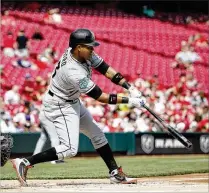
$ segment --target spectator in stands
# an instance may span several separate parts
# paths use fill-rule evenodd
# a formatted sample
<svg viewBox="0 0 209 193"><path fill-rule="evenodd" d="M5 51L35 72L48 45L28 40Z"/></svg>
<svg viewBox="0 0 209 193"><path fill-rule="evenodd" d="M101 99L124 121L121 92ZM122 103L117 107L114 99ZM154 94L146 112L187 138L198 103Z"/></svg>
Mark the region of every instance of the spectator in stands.
<svg viewBox="0 0 209 193"><path fill-rule="evenodd" d="M50 12L52 19L54 23L61 23L62 22L62 18L60 13L58 12L60 11L59 8L55 8L55 9L50 10Z"/></svg>
<svg viewBox="0 0 209 193"><path fill-rule="evenodd" d="M182 122L177 122L176 127L175 127L178 132L184 132L186 126L184 122L180 121Z"/></svg>
<svg viewBox="0 0 209 193"><path fill-rule="evenodd" d="M119 116L119 112L116 110L115 109L112 113L114 114L112 114L113 120L111 122L111 128L112 126L114 128L114 132L118 132L123 130L123 127L122 129L121 124L123 120L121 116Z"/></svg>
<svg viewBox="0 0 209 193"><path fill-rule="evenodd" d="M152 9L147 7L149 6L145 5L143 7L143 11L142 11L144 15L151 18L155 16L155 11Z"/></svg>
<svg viewBox="0 0 209 193"><path fill-rule="evenodd" d="M149 131L149 124L148 126L147 121L148 115L145 113L143 113L137 118L136 123L136 132L145 132Z"/></svg>
<svg viewBox="0 0 209 193"><path fill-rule="evenodd" d="M4 55L10 57L14 57L15 53L14 52L14 47L15 39L12 33L13 32L8 32L7 34L3 39L3 51Z"/></svg>
<svg viewBox="0 0 209 193"><path fill-rule="evenodd" d="M35 113L37 112L37 109L34 103L32 102L34 101L24 101L23 109L26 108L28 108L30 112Z"/></svg>
<svg viewBox="0 0 209 193"><path fill-rule="evenodd" d="M196 132L198 124L195 120L195 114L191 115L191 113L188 117L189 125L189 127L186 132Z"/></svg>
<svg viewBox="0 0 209 193"><path fill-rule="evenodd" d="M28 57L29 55L29 50L28 52L29 44L29 40L27 36L26 38L25 32L24 30L20 30L18 33L16 40L15 47L16 51L15 49L15 53L18 57L22 58L20 57Z"/></svg>
<svg viewBox="0 0 209 193"><path fill-rule="evenodd" d="M135 128L136 130L135 126L136 128L135 123L136 122L131 121L126 117L124 116L123 120L121 124L122 131L125 132L135 132Z"/></svg>
<svg viewBox="0 0 209 193"><path fill-rule="evenodd" d="M102 118L101 118L100 122L98 122L99 127L100 127L103 132L106 133L110 132L110 129L108 125L107 121L104 117Z"/></svg>
<svg viewBox="0 0 209 193"><path fill-rule="evenodd" d="M196 108L195 116L195 120L197 123L197 128L196 132L208 132L209 130L209 122L208 113L209 111L208 106L203 107L202 104Z"/></svg>
<svg viewBox="0 0 209 193"><path fill-rule="evenodd" d="M20 112L15 115L13 119L16 124L18 124L19 127L22 131L22 129L26 132L35 132L40 131L35 121L36 120L34 116L29 109L30 108L26 108L22 111L24 112Z"/></svg>
<svg viewBox="0 0 209 193"><path fill-rule="evenodd" d="M197 90L200 85L198 83L197 79L193 76L192 72L188 72L186 75L186 85L188 89L194 91L192 90Z"/></svg>
<svg viewBox="0 0 209 193"><path fill-rule="evenodd" d="M113 121L112 125L114 128L116 133L117 132L133 132L135 129L132 119L131 121L127 116L128 112L122 111L120 111L122 110L118 111L114 112L114 117L115 117ZM118 109L119 110L119 107Z"/></svg>
<svg viewBox="0 0 209 193"><path fill-rule="evenodd" d="M185 19L185 24L194 24L195 22L195 20L191 17L193 16L187 16Z"/></svg>
<svg viewBox="0 0 209 193"><path fill-rule="evenodd" d="M198 106L202 105L209 106L209 103L205 93L203 91L199 90L198 92L193 92L193 94L195 98L196 105Z"/></svg>
<svg viewBox="0 0 209 193"><path fill-rule="evenodd" d="M22 68L29 68L33 70L36 70L37 68L36 64L34 63L33 62L29 57L23 56L25 57L21 57L16 60L12 62L12 65L17 67L18 66Z"/></svg>
<svg viewBox="0 0 209 193"><path fill-rule="evenodd" d="M4 96L4 100L5 104L19 104L20 102L19 86L15 85L14 85L11 90L7 91Z"/></svg>
<svg viewBox="0 0 209 193"><path fill-rule="evenodd" d="M205 47L209 47L209 43L208 38L199 33L189 36L188 41L189 45L191 45L195 47L200 47L204 48Z"/></svg>
<svg viewBox="0 0 209 193"><path fill-rule="evenodd" d="M104 109L102 105L100 104L99 106L99 103L97 101L93 100L89 106L87 108L92 115L92 116L97 117L95 116L102 117L104 114Z"/></svg>
<svg viewBox="0 0 209 193"><path fill-rule="evenodd" d="M1 15L2 15L1 17L1 21L0 19L1 22L1 25L4 26L16 26L15 18L12 16L10 14L9 10L4 10L6 11L3 11Z"/></svg>
<svg viewBox="0 0 209 193"><path fill-rule="evenodd" d="M166 110L165 107L165 103L164 102L166 101L160 100L160 96L156 95L155 98L154 109L153 109L156 113L160 114L164 114L165 110Z"/></svg>
<svg viewBox="0 0 209 193"><path fill-rule="evenodd" d="M115 128L113 126L113 119L114 118L110 117L106 119L107 127L108 125L109 131L110 133L115 132Z"/></svg>
<svg viewBox="0 0 209 193"><path fill-rule="evenodd" d="M18 132L18 131L15 126L13 122L9 113L4 111L1 111L0 128L0 132L3 133L14 133Z"/></svg>
<svg viewBox="0 0 209 193"><path fill-rule="evenodd" d="M22 86L22 88L20 92L22 97L23 97L24 100L29 101L31 100L31 97L34 91L33 85L34 87L34 82L30 74L26 74L25 76L25 80Z"/></svg>
<svg viewBox="0 0 209 193"><path fill-rule="evenodd" d="M208 114L209 110L209 106L207 105L203 105L202 110L202 119L209 119Z"/></svg>
<svg viewBox="0 0 209 193"><path fill-rule="evenodd" d="M33 90L34 90L32 94L32 99L35 101L40 103L41 105L42 98L47 88L47 81L42 78L41 76L37 76L35 79L34 85L33 86Z"/></svg>
<svg viewBox="0 0 209 193"><path fill-rule="evenodd" d="M189 61L192 63L197 61L201 61L202 60L198 53L196 51L195 53L195 48L193 46L189 46L189 49L187 54L189 55L188 58L189 56Z"/></svg>
<svg viewBox="0 0 209 193"><path fill-rule="evenodd" d="M202 132L209 133L209 119L205 120L201 120L198 124L197 132Z"/></svg>
<svg viewBox="0 0 209 193"><path fill-rule="evenodd" d="M35 31L32 36L31 39L38 40L43 40L44 39L43 35L40 31L38 27L35 29Z"/></svg>
<svg viewBox="0 0 209 193"><path fill-rule="evenodd" d="M56 51L54 46L50 44L49 43L47 47L42 54L38 55L38 59L42 62L44 62L50 64L54 63L54 62L57 58L57 56Z"/></svg>
<svg viewBox="0 0 209 193"><path fill-rule="evenodd" d="M62 18L60 13L59 12L59 8L55 8L50 10L47 12L47 13L44 17L44 22L47 23L51 23L58 24L62 23Z"/></svg>
<svg viewBox="0 0 209 193"><path fill-rule="evenodd" d="M185 43L183 42L182 41L181 47L181 51L177 52L177 54L175 56L175 62L172 63L172 67L174 68L178 68L182 66L182 65L186 63L186 65L188 61L188 57L186 53L188 50L188 44L187 46L185 41Z"/></svg>
<svg viewBox="0 0 209 193"><path fill-rule="evenodd" d="M197 61L201 61L201 57L195 52L193 47L188 45L184 45L186 46L182 46L181 51L176 54L175 58L175 62L172 63L172 67L175 68L177 68L183 66L183 67L192 71L193 69L193 68L192 64Z"/></svg>

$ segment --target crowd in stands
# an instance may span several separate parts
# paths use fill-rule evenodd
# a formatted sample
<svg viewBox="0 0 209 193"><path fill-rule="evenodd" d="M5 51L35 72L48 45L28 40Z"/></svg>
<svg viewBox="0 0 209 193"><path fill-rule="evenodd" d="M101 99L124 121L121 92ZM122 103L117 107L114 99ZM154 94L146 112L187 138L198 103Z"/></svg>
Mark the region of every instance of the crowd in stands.
<svg viewBox="0 0 209 193"><path fill-rule="evenodd" d="M180 80L174 85L170 87L166 87L158 83L158 78L154 76L145 80L139 78L132 83L143 93L146 98L147 103L154 111L160 115L172 125L177 128L180 132L209 132L209 118L208 120L209 105L207 96L202 91L198 89L199 83L194 78L191 72L187 74L182 74ZM40 130L38 116L43 95L47 88L47 82L39 77L37 77L35 82L26 83L21 90L18 86L13 86L11 90L7 91L2 99L3 109L2 113L1 128L1 132L36 132ZM81 96L83 102L94 118L98 123L104 132L144 132L148 131L152 132L163 131L161 127L151 115L146 110L134 108L126 104L114 105L105 105L85 96Z"/></svg>
<svg viewBox="0 0 209 193"><path fill-rule="evenodd" d="M182 74L179 82L175 85L168 88L158 83L157 77L152 77L146 80L139 78L133 84L138 87L146 97L147 103L154 111L160 115L166 120L173 126L177 128L181 132L209 132L209 123L208 114L209 110L208 105L208 99L203 92L198 90L198 83L193 77L192 73L187 74ZM156 121L146 110L133 108L127 105L119 105L112 107L106 105L102 105L96 102L91 99L87 99L86 105L89 110L93 115L95 119L99 121L103 128L107 132L116 132L120 131L125 132L132 131L136 132L140 132L151 131L149 132L163 131Z"/></svg>
<svg viewBox="0 0 209 193"><path fill-rule="evenodd" d="M181 42L181 50L177 53L171 66L175 68L185 67L186 71L182 71L180 78L175 85L169 86L160 83L157 75L143 79L139 76L136 80L132 82L143 94L146 98L147 104L151 108L162 117L181 132L209 132L209 120L208 116L209 110L209 104L208 95L200 89L201 85L194 77L194 70L193 66L195 61L201 61L201 57L194 50L195 47L209 47L208 39L200 34L193 34L185 41ZM14 133L21 132L39 132L40 128L38 116L41 106L42 98L48 87L50 74L48 74L48 79L44 79L38 75L35 79L27 72L23 85L15 85L9 89L0 97L1 117L0 123L1 133L10 132ZM154 132L163 131L163 129L149 113L143 109L138 109L125 104L115 105L104 105L88 97L81 95L82 101L104 132ZM59 59L57 51L53 45L49 44L42 53L38 53L35 57L32 57L30 51L30 40L42 41L46 37L37 29L34 30L34 34L30 37L26 37L24 29L20 29L17 35L9 31L3 41L3 45L2 50L4 55L13 59L12 65L17 67L26 68L37 69L37 65L52 65ZM45 23L61 23L62 19L58 9L53 9L48 11L43 19ZM9 15L9 11L5 11L2 17L1 25L15 25L15 19ZM156 13L151 12L144 6L144 13L151 15ZM1 69L2 74L5 69Z"/></svg>
<svg viewBox="0 0 209 193"><path fill-rule="evenodd" d="M26 37L24 29L20 29L17 34L17 35L14 34L10 31L8 31L6 35L3 39L2 49L3 53L6 57L9 57L14 59L12 62L13 66L25 68L30 68L34 70L41 67L42 66L47 66L53 64L57 61L58 57L57 52L55 49L55 47L51 44L48 45L43 52L44 53L35 54L35 56L30 53L30 49L31 45L30 41L33 40L38 41L42 41L44 38L43 34L36 28L34 32L31 37Z"/></svg>

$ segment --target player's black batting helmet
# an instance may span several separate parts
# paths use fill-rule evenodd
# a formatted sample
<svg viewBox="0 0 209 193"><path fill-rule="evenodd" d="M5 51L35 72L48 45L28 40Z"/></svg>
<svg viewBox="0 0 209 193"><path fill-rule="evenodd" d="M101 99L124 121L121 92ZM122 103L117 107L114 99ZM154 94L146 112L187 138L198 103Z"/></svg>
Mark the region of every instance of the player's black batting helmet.
<svg viewBox="0 0 209 193"><path fill-rule="evenodd" d="M70 39L69 46L73 48L80 44L91 46L93 47L101 45L96 41L95 42L95 37L93 32L87 29L78 29L74 31L73 31L70 36Z"/></svg>

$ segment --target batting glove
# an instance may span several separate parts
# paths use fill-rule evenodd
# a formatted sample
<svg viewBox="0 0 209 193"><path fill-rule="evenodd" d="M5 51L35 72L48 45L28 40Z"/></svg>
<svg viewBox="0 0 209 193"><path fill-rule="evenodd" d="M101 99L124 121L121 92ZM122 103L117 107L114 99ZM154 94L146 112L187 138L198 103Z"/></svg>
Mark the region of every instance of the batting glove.
<svg viewBox="0 0 209 193"><path fill-rule="evenodd" d="M130 97L133 98L139 98L143 95L142 94L136 87L132 86L131 86L128 91L129 91Z"/></svg>
<svg viewBox="0 0 209 193"><path fill-rule="evenodd" d="M129 104L139 108L143 107L143 106L145 103L145 99L137 98L129 98Z"/></svg>

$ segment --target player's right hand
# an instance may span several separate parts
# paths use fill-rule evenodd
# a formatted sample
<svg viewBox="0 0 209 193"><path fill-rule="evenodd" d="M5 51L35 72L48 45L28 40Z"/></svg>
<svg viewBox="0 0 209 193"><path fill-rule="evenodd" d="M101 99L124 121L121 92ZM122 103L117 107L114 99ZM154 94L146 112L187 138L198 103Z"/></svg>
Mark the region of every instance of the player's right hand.
<svg viewBox="0 0 209 193"><path fill-rule="evenodd" d="M128 92L129 90L130 97L135 98L139 98L143 95L142 94L137 88L132 85L129 89Z"/></svg>
<svg viewBox="0 0 209 193"><path fill-rule="evenodd" d="M145 103L145 99L139 98L129 98L129 103L128 101L129 104L139 108L143 107L143 106Z"/></svg>

